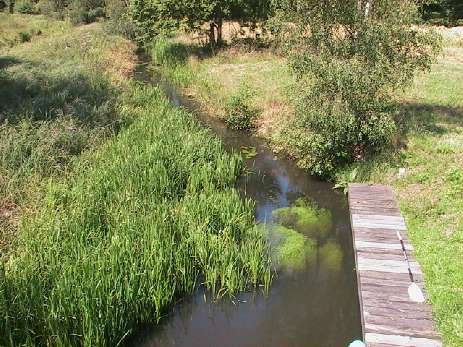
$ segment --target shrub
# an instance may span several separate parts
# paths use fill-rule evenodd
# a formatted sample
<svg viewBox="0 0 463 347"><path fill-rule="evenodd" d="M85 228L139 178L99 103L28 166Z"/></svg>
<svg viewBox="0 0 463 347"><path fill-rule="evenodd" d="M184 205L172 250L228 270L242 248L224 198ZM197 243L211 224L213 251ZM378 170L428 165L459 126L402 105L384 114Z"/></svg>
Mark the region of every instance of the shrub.
<svg viewBox="0 0 463 347"><path fill-rule="evenodd" d="M337 1L293 1L279 2L276 21L277 34L284 39L284 48L289 58L290 64L299 81L295 98L297 102L296 119L286 129L301 165L318 175L331 176L339 166L362 159L390 144L396 128L394 119L395 111L394 92L410 85L416 71L429 69L440 46L440 41L435 34L413 29L410 25L416 17L416 9L414 0L396 0L384 2L372 0L358 2L358 8L353 2Z"/></svg>
<svg viewBox="0 0 463 347"><path fill-rule="evenodd" d="M17 12L24 14L32 14L36 13L35 9L35 5L31 2L26 0L22 1L21 1L14 5Z"/></svg>
<svg viewBox="0 0 463 347"><path fill-rule="evenodd" d="M105 28L107 32L124 36L132 40L136 37L137 28L135 23L131 20L128 8L123 1L116 0L107 0L105 3L105 9L106 15L108 19L105 23Z"/></svg>
<svg viewBox="0 0 463 347"><path fill-rule="evenodd" d="M29 42L31 40L32 36L30 32L21 31L23 32L19 32L19 39L21 43Z"/></svg>
<svg viewBox="0 0 463 347"><path fill-rule="evenodd" d="M242 85L236 94L231 96L226 106L226 117L225 121L231 128L239 130L249 129L254 126L254 121L258 114L258 110L252 105L252 98L254 94L252 90L248 86Z"/></svg>
<svg viewBox="0 0 463 347"><path fill-rule="evenodd" d="M98 6L101 3L98 1L79 1L75 0L69 8L69 15L72 25L84 24L88 24L94 22L99 18L105 16L105 12L103 8Z"/></svg>

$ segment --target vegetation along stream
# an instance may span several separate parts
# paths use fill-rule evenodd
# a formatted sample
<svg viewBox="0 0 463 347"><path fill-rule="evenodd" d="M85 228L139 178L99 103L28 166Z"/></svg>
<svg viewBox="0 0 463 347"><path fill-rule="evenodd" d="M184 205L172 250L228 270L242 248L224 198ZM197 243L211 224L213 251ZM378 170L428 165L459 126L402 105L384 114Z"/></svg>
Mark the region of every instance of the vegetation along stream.
<svg viewBox="0 0 463 347"><path fill-rule="evenodd" d="M162 78L146 64L140 66L137 74L139 79L147 83L158 84L176 107L183 107L196 114L204 125L212 130L224 143L229 151L240 151L246 159L247 172L239 182L239 190L242 195L255 201L257 221L262 222L262 232L266 233L272 248L272 257L277 273L268 296L261 293L245 293L231 299L216 300L208 293L199 287L193 296L178 303L166 319L156 327L145 327L128 344L134 346L308 346L312 347L347 346L349 342L361 336L361 326L347 201L342 194L333 190L331 185L311 177L289 160L275 157L263 141L245 132L228 129L221 121L201 113L193 100L182 95L175 86Z"/></svg>

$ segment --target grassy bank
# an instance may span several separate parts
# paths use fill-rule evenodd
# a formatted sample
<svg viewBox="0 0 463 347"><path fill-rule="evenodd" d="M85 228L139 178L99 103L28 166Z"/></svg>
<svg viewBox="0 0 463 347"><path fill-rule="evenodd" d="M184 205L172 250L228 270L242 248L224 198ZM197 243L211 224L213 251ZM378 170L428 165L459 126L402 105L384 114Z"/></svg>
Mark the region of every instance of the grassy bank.
<svg viewBox="0 0 463 347"><path fill-rule="evenodd" d="M405 122L407 131L403 138L404 147L370 162L356 165L358 172L357 180L392 185L397 194L406 219L412 241L416 249L416 255L423 269L426 279L427 288L440 331L443 333L445 346L457 347L463 345L463 269L463 92L462 84L463 74L463 48L448 48L444 57L433 68L430 74L418 78L413 89L404 96ZM341 179L347 176L355 167L351 167L340 174ZM399 168L405 168L405 175L399 175Z"/></svg>
<svg viewBox="0 0 463 347"><path fill-rule="evenodd" d="M214 138L185 112L173 109L157 89L137 89L123 108L137 118L130 127L97 151L84 156L72 170L77 173L65 181L54 181L49 184L46 204L32 221L25 221L20 231L20 246L5 267L1 282L0 308L7 316L0 324L4 344L9 338L18 343L32 342L42 344L87 345L114 345L139 324L158 321L178 296L192 292L196 284L203 283L221 296L262 283L268 285L270 278L264 237L253 226L253 204L243 202L233 187L240 170L241 160L237 156L225 154L218 139Z"/></svg>
<svg viewBox="0 0 463 347"><path fill-rule="evenodd" d="M463 51L460 40L446 40L444 54L433 67L431 73L420 75L411 90L397 96L401 108L399 123L401 133L397 139L395 147L376 157L347 168L340 168L334 180L341 184L351 181L359 181L390 184L397 193L410 230L410 234L426 278L430 301L433 305L435 316L446 346L455 347L463 345L463 276L461 270L463 266L463 159L462 155L463 133L463 89L460 84L463 77ZM297 159L297 146L304 137L286 130L285 126L294 115L291 105L292 78L286 68L284 59L267 50L258 50L240 47L230 47L213 56L198 52L198 48L161 41L153 49L153 57L161 65L166 76L184 88L186 93L196 98L202 103L204 110L223 119L227 118L227 102L239 93L244 84L253 90L249 102L259 111L254 123L257 134L267 139L276 151L286 152ZM166 64L165 56L176 55L175 64ZM400 167L406 168L406 175L398 177Z"/></svg>
<svg viewBox="0 0 463 347"><path fill-rule="evenodd" d="M40 16L13 15L0 14L0 39L5 39L19 28L23 31L40 30L41 34L31 38L30 42L17 42L12 46L0 46L0 230L0 251L4 257L12 241L21 215L28 212L34 212L35 206L42 198L42 188L47 178L64 174L69 163L82 152L96 147L129 123L131 119L117 111L119 94L126 88L136 61L134 44L116 36L106 35L99 24L75 28L63 22L49 20Z"/></svg>
<svg viewBox="0 0 463 347"><path fill-rule="evenodd" d="M64 23L54 23L52 31L1 51L0 65L0 167L1 229L0 296L0 345L58 345L113 346L121 342L142 323L158 323L175 301L202 283L219 297L262 284L268 288L271 275L264 236L254 227L253 203L241 200L234 187L241 170L241 157L225 152L219 140L203 129L191 115L182 110L173 108L157 88L139 86L129 79L135 64L134 45L121 38L105 34L99 24L73 28Z"/></svg>

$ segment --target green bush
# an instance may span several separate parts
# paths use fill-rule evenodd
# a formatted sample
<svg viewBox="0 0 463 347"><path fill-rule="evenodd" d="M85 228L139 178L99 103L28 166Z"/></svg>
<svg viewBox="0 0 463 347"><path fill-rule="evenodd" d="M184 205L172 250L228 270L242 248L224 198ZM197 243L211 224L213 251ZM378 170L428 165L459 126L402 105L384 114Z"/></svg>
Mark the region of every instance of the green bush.
<svg viewBox="0 0 463 347"><path fill-rule="evenodd" d="M133 40L135 39L137 31L137 27L135 23L131 20L130 16L129 9L124 2L117 0L107 0L105 3L105 10L107 18L108 18L105 22L105 30L110 33L121 35L130 39Z"/></svg>
<svg viewBox="0 0 463 347"><path fill-rule="evenodd" d="M252 105L252 101L254 94L250 87L242 85L236 94L232 95L227 103L225 108L226 114L226 120L227 125L234 129L241 130L249 129L254 127L254 121L258 114L258 109Z"/></svg>
<svg viewBox="0 0 463 347"><path fill-rule="evenodd" d="M25 1L21 1L15 4L15 10L20 13L25 14L32 14L36 13L35 4L30 1L24 0Z"/></svg>
<svg viewBox="0 0 463 347"><path fill-rule="evenodd" d="M21 31L23 32L19 32L19 39L21 43L29 42L31 40L32 36L30 32Z"/></svg>
<svg viewBox="0 0 463 347"><path fill-rule="evenodd" d="M410 26L417 14L414 0L394 0L376 3L371 11L364 7L365 2L359 1L357 6L343 0L334 0L328 10L319 0L278 1L280 9L277 13L275 31L284 41L283 46L289 58L291 67L298 79L298 84L294 91L294 97L297 101L296 117L285 130L300 165L317 175L332 176L338 167L361 160L389 145L396 130L394 92L410 85L417 71L429 69L440 47L440 40L437 35L417 30ZM309 26L310 34L306 33Z"/></svg>
<svg viewBox="0 0 463 347"><path fill-rule="evenodd" d="M105 16L105 11L103 7L101 7L105 5L101 1L97 0L88 0L84 1L74 0L70 5L68 9L68 15L73 25L88 24L96 21L97 19Z"/></svg>

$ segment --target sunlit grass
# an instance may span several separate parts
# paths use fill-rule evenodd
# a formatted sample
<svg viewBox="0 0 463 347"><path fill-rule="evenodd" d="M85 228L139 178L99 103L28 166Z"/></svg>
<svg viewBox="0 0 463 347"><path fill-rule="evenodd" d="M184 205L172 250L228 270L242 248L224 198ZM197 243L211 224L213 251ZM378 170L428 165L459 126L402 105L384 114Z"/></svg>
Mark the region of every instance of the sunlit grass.
<svg viewBox="0 0 463 347"><path fill-rule="evenodd" d="M0 47L0 258L5 257L11 244L14 240L20 215L35 211L35 205L41 201L43 188L48 177L63 175L69 163L82 152L95 148L128 124L130 120L117 111L120 93L125 89L136 62L135 45L120 37L105 34L99 24L75 28L67 23L36 16L0 14L0 38L21 30L40 29L42 33L25 43Z"/></svg>
<svg viewBox="0 0 463 347"><path fill-rule="evenodd" d="M72 170L77 173L64 182L58 180L50 183L44 207L33 220L24 220L20 232L20 245L5 265L1 280L0 310L4 317L0 322L1 343L8 344L10 337L15 343L81 345L113 345L141 323L158 321L178 296L191 292L200 282L219 295L227 295L260 284L269 285L270 273L264 236L254 228L253 205L249 202L243 202L233 186L241 170L241 157L225 153L219 141L200 127L189 113L173 109L157 88L137 89L129 97L123 112L135 113L136 121L126 130L99 150L82 158Z"/></svg>
<svg viewBox="0 0 463 347"><path fill-rule="evenodd" d="M357 165L359 174L358 180L392 185L397 194L405 217L411 238L416 250L416 255L422 267L425 277L427 290L439 328L443 335L445 346L458 347L463 345L463 246L463 71L463 49L446 50L444 55L428 74L419 76L414 85L403 97L405 105L404 121L408 130L404 139L405 147L395 153L386 153L372 161ZM405 175L399 175L399 167L406 168ZM340 177L345 177L352 168L348 168Z"/></svg>
<svg viewBox="0 0 463 347"><path fill-rule="evenodd" d="M34 41L43 35L47 35L61 28L66 23L57 21L50 21L47 17L38 15L34 16L15 14L9 14L0 12L0 49L11 47L22 44L24 39L28 36L31 41Z"/></svg>
<svg viewBox="0 0 463 347"><path fill-rule="evenodd" d="M202 284L219 297L261 285L267 290L271 277L266 241L254 224L253 203L242 200L233 186L241 172L242 157L224 152L219 140L202 128L192 115L172 107L158 88L137 86L129 79L135 63L134 46L123 38L104 34L99 24L73 28L62 22L57 30L5 50L0 60L0 117L0 222L2 226L0 241L0 345L115 346L144 323L158 323L176 301ZM4 224L13 235L5 232Z"/></svg>

